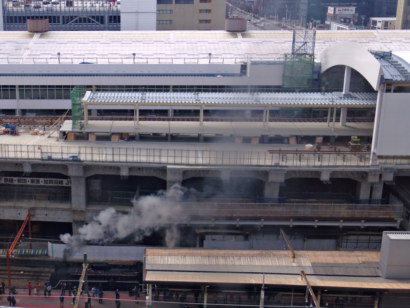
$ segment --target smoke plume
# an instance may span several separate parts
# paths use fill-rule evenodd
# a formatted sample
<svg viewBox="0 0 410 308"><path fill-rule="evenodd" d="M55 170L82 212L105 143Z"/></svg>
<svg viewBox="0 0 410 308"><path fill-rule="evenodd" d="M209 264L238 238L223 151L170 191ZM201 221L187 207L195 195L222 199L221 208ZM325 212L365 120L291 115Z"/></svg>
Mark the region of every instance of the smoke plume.
<svg viewBox="0 0 410 308"><path fill-rule="evenodd" d="M128 213L122 213L118 212L113 208L108 208L100 212L90 223L79 228L79 235L73 235L68 234L60 235L60 239L67 245L64 254L64 259L78 251L82 244L86 241L97 244L107 244L112 242L130 237L137 241L157 230L164 228L166 229L166 235L165 239L167 247L173 247L179 242L179 233L176 224L184 219L183 211L179 203L183 196L186 190L178 184L175 184L168 192L162 191L155 195L142 197L137 200L133 199L133 206Z"/></svg>

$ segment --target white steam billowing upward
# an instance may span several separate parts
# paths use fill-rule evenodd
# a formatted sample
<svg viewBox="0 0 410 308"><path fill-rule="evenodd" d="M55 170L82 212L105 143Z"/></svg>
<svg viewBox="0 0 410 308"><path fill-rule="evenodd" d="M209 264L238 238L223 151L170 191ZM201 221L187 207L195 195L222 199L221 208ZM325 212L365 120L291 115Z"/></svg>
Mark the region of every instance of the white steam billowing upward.
<svg viewBox="0 0 410 308"><path fill-rule="evenodd" d="M180 238L175 224L184 219L183 211L179 203L186 190L176 183L168 192L161 191L157 196L147 196L133 201L133 206L128 213L119 213L113 208L108 208L97 215L89 224L79 228L79 235L73 236L69 234L60 235L60 239L66 244L65 256L75 253L84 241L103 244L112 242L129 237L133 237L137 241L144 237L161 228L166 228L167 233L165 238L167 246L174 247Z"/></svg>

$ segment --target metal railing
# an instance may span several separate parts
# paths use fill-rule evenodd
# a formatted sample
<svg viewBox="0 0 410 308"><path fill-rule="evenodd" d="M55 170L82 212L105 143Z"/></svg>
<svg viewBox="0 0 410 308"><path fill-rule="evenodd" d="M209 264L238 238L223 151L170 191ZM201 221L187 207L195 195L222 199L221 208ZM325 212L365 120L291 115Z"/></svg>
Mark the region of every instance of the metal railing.
<svg viewBox="0 0 410 308"><path fill-rule="evenodd" d="M311 167L346 166L365 167L370 165L370 152L354 152L286 151L222 151L144 148L138 148L125 145L114 147L80 146L73 145L61 146L3 144L0 148L0 159L23 160L77 161L89 162L134 163L174 165L230 166L273 166Z"/></svg>
<svg viewBox="0 0 410 308"><path fill-rule="evenodd" d="M274 63L276 62L281 63L285 60L283 58L261 57L252 58L242 57L212 57L210 60L209 57L192 57L174 58L160 57L162 58L132 56L114 57L66 57L62 56L60 57L56 56L33 57L13 56L0 57L0 64L243 64L251 60L254 62L267 62Z"/></svg>
<svg viewBox="0 0 410 308"><path fill-rule="evenodd" d="M362 219L373 218L402 218L403 206L395 204L385 205L372 205L342 204L325 204L281 203L277 204L273 203L266 204L244 203L230 204L216 203L182 203L181 206L185 215L192 219L199 218L218 218L235 219L239 217L258 218L262 218L299 217L348 218L358 218Z"/></svg>

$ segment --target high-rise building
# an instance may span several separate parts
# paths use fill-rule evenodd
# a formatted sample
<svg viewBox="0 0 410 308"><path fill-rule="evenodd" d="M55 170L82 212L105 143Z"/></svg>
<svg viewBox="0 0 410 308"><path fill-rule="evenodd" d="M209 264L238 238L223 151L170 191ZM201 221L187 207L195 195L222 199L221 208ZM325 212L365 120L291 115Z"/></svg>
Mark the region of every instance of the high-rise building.
<svg viewBox="0 0 410 308"><path fill-rule="evenodd" d="M157 30L225 30L226 5L226 0L157 0Z"/></svg>
<svg viewBox="0 0 410 308"><path fill-rule="evenodd" d="M359 16L358 22L368 22L370 17L392 17L396 16L397 0L365 0L361 1L351 0L273 0L264 0L263 4L265 16L274 15L276 12L280 19L287 17L293 20L299 20L303 26L308 22L311 22L312 20L325 22L328 6L336 7L341 6L353 6L357 8L356 11Z"/></svg>
<svg viewBox="0 0 410 308"><path fill-rule="evenodd" d="M397 7L396 24L396 29L410 29L410 21L409 17L410 7L410 1L408 0L399 0L398 3Z"/></svg>

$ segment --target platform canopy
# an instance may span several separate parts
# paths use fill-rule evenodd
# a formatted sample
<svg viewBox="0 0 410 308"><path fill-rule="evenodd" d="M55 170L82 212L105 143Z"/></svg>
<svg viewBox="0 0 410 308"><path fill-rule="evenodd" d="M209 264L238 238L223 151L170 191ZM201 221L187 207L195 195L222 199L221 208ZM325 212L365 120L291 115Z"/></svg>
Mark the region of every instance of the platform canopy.
<svg viewBox="0 0 410 308"><path fill-rule="evenodd" d="M340 93L233 93L203 92L199 93L189 92L97 92L87 91L82 101L84 106L95 105L147 105L184 106L239 107L246 107L250 108L255 107L327 107L346 107L351 108L376 107L377 93L353 93L349 96L345 97Z"/></svg>

